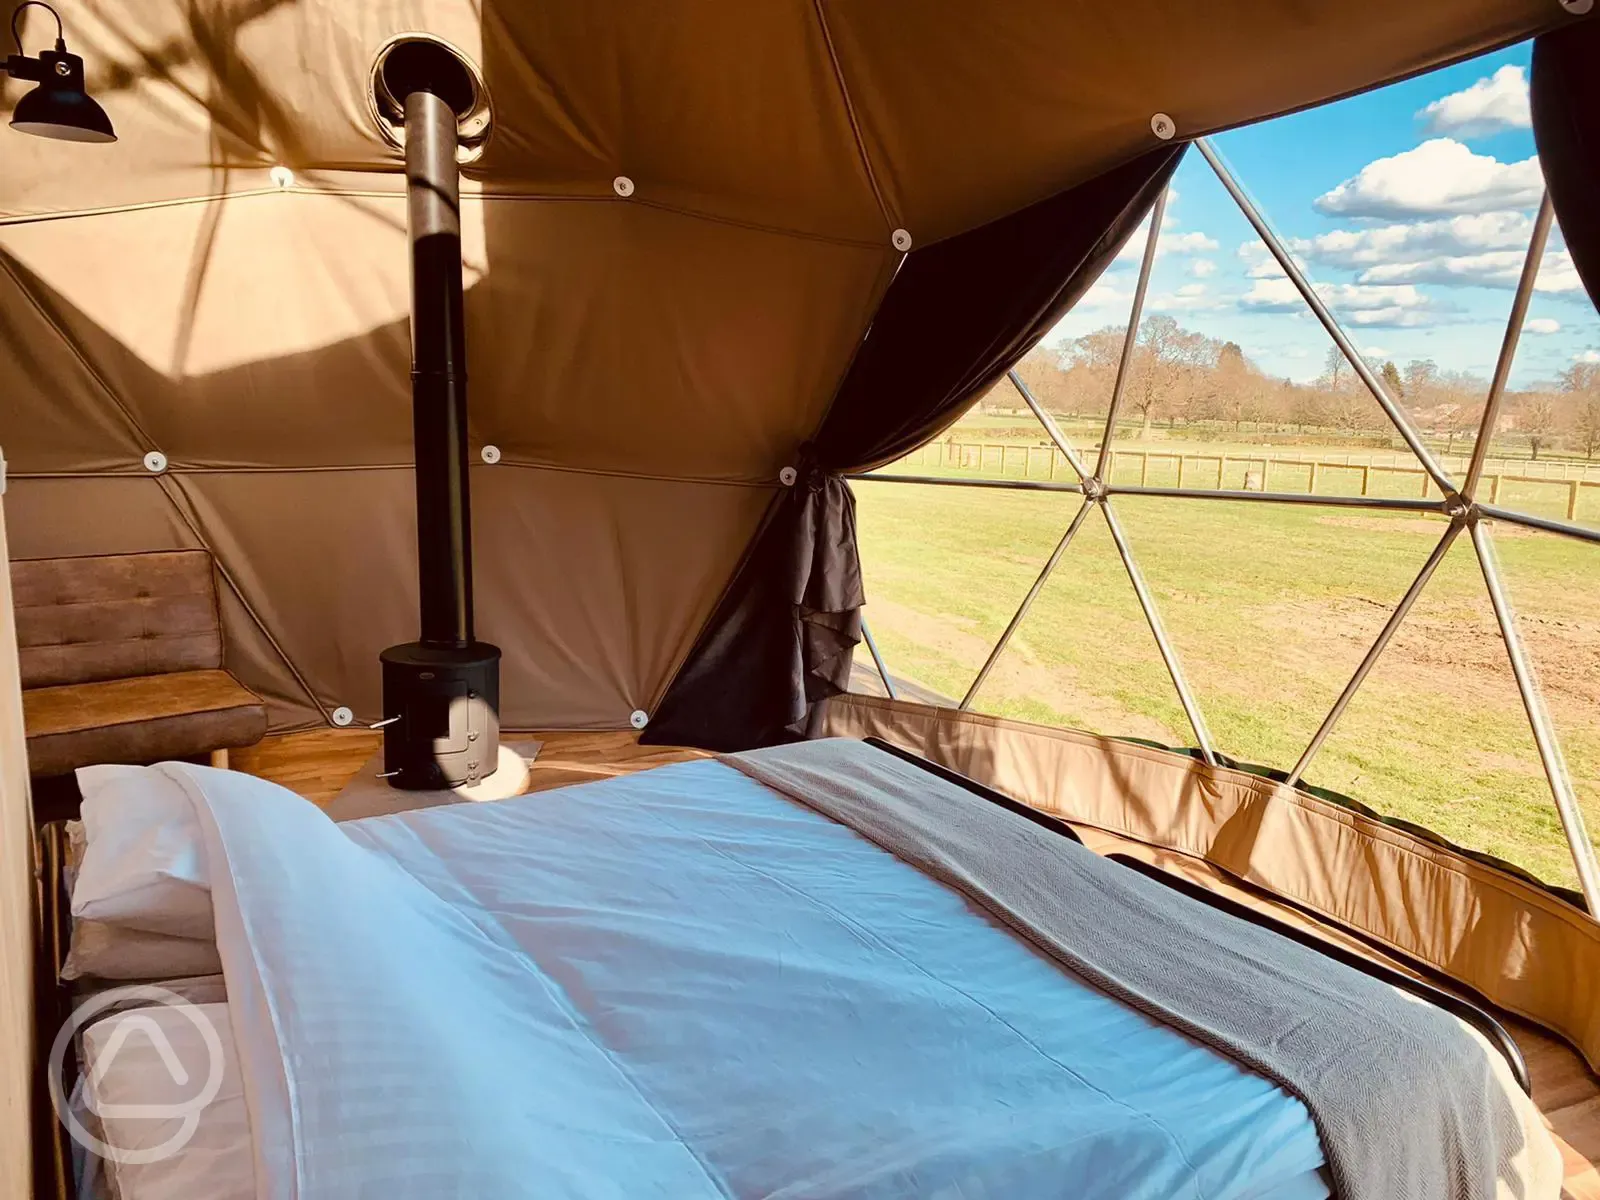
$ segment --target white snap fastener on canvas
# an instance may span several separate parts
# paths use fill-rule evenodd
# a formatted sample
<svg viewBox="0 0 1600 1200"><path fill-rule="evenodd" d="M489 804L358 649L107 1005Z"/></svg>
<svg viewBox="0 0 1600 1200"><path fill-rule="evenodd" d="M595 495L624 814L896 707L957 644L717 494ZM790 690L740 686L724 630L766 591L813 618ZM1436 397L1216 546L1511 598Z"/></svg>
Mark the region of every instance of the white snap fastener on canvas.
<svg viewBox="0 0 1600 1200"><path fill-rule="evenodd" d="M909 232L901 227L892 231L891 242L894 248L902 253L907 252L912 248L913 240Z"/></svg>
<svg viewBox="0 0 1600 1200"><path fill-rule="evenodd" d="M143 456L143 464L149 472L157 474L164 472L168 466L168 460L166 455L159 451L150 451Z"/></svg>
<svg viewBox="0 0 1600 1200"><path fill-rule="evenodd" d="M354 721L354 713L349 707L341 706L334 709L330 716L334 725L340 727L350 726Z"/></svg>
<svg viewBox="0 0 1600 1200"><path fill-rule="evenodd" d="M294 185L295 177L291 169L281 165L273 167L269 174L272 183L280 189L286 189Z"/></svg>
<svg viewBox="0 0 1600 1200"><path fill-rule="evenodd" d="M634 729L642 730L647 726L649 719L648 714L643 710L634 710L630 716L630 723Z"/></svg>
<svg viewBox="0 0 1600 1200"><path fill-rule="evenodd" d="M786 487L793 486L797 480L798 476L797 470L791 466L784 466L779 473L779 480L782 485Z"/></svg>
<svg viewBox="0 0 1600 1200"><path fill-rule="evenodd" d="M617 195L625 198L634 194L635 186L632 180L628 177L619 175L613 181L613 188Z"/></svg>
<svg viewBox="0 0 1600 1200"><path fill-rule="evenodd" d="M1560 0L1562 7L1571 14L1582 15L1589 13L1593 7L1593 0Z"/></svg>
<svg viewBox="0 0 1600 1200"><path fill-rule="evenodd" d="M501 451L497 446L490 444L482 447L480 452L480 456L483 462L490 465L498 463L501 459Z"/></svg>
<svg viewBox="0 0 1600 1200"><path fill-rule="evenodd" d="M1151 130L1160 140L1169 140L1175 135L1176 127L1174 120L1167 114L1159 112L1152 116L1150 123Z"/></svg>

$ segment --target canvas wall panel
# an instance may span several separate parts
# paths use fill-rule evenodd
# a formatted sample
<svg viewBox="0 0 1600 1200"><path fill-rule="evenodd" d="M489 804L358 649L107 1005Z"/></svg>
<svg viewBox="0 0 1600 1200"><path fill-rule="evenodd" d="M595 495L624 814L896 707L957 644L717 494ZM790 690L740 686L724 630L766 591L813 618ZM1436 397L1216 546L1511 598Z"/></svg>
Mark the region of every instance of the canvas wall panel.
<svg viewBox="0 0 1600 1200"><path fill-rule="evenodd" d="M5 229L0 227L0 443L11 448L14 469L23 462L31 472L81 471L131 470L151 445L100 372L100 367L72 329L74 310L7 250Z"/></svg>
<svg viewBox="0 0 1600 1200"><path fill-rule="evenodd" d="M513 458L595 470L770 483L817 427L870 319L897 257L888 249L797 239L677 214L632 202L490 202L485 205L487 271L466 299L474 429Z"/></svg>
<svg viewBox="0 0 1600 1200"><path fill-rule="evenodd" d="M472 470L478 635L503 649L501 722L509 728L622 728L635 708L649 709L710 609L768 500L769 489L604 477L503 465ZM378 653L418 635L413 477L408 469L296 473L191 473L178 480L207 542L325 710L348 705L366 722L382 717ZM236 619L227 624L231 665L246 683L293 702L295 690L282 682L281 660L266 648L235 658ZM297 715L303 722L318 715L301 692Z"/></svg>
<svg viewBox="0 0 1600 1200"><path fill-rule="evenodd" d="M630 0L596 0L580 5L525 4L509 0L485 0L483 66L498 109L518 119L506 121L472 173L493 189L557 188L625 173L640 187L639 196L674 208L754 225L887 247L891 225L879 206L856 143L847 102L834 72L829 45L811 0L766 0L759 4L685 0L668 5L641 5Z"/></svg>
<svg viewBox="0 0 1600 1200"><path fill-rule="evenodd" d="M625 726L633 710L651 711L733 572L775 489L592 476L584 473L482 467L474 472L475 533L480 635L503 648L503 717L516 728L611 728Z"/></svg>
<svg viewBox="0 0 1600 1200"><path fill-rule="evenodd" d="M409 271L403 201L277 192L219 202L175 206L0 228L0 250L20 266L55 316L56 332L29 330L28 345L46 351L67 342L99 383L81 407L107 426L134 424L140 435L121 439L133 466L151 449L163 451L174 466L316 465L411 461ZM5 418L22 428L59 410L62 387L77 375L46 368L26 375ZM465 249L468 281L481 274L481 222ZM29 471L52 465L35 457L33 438L24 436L15 457ZM82 437L74 468L91 467L106 457ZM64 432L56 458L66 457L72 441ZM61 418L83 422L76 409Z"/></svg>
<svg viewBox="0 0 1600 1200"><path fill-rule="evenodd" d="M12 557L20 559L79 556L196 548L201 544L188 528L157 480L143 473L136 476L103 476L90 478L48 479L11 478L6 496L10 524Z"/></svg>

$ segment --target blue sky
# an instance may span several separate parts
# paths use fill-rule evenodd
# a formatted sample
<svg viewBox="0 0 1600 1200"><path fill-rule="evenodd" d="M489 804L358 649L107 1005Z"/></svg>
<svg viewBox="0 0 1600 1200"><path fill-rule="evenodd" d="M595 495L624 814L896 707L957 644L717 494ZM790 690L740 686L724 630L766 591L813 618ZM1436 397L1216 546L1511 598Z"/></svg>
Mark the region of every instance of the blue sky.
<svg viewBox="0 0 1600 1200"><path fill-rule="evenodd" d="M1525 96L1530 47L1527 43L1344 101L1220 135L1215 143L1367 356L1375 360L1433 359L1441 368L1490 375L1526 247L1540 184ZM1320 374L1329 339L1292 290L1203 159L1191 150L1177 172L1146 312L1169 312L1189 328L1238 343L1265 371L1304 381ZM1578 282L1557 231L1546 255L1511 383L1522 388L1553 379L1577 357L1600 357L1600 318ZM1053 343L1106 325L1125 323L1144 239L1140 232L1080 306L1049 335Z"/></svg>

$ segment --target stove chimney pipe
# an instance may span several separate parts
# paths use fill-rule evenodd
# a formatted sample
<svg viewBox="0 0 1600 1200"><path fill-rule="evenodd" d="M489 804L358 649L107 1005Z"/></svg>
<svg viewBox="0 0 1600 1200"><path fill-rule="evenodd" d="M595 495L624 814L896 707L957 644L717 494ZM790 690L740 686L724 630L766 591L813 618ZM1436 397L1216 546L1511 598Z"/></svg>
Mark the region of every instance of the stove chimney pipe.
<svg viewBox="0 0 1600 1200"><path fill-rule="evenodd" d="M443 98L427 90L416 90L405 98L407 204L411 260L413 370L412 375L419 566L421 643L462 649L473 642L473 603L468 470L466 364L460 232L456 113Z"/></svg>

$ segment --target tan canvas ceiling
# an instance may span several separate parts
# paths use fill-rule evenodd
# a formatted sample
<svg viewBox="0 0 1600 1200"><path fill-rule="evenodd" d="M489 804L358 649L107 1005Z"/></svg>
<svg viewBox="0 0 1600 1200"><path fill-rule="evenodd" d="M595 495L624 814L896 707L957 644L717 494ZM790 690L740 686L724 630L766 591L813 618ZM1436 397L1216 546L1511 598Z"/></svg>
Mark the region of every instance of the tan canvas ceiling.
<svg viewBox="0 0 1600 1200"><path fill-rule="evenodd" d="M74 145L0 133L0 440L13 467L13 553L30 556L207 544L225 571L231 665L272 700L280 727L343 703L376 718L378 648L415 636L405 233L398 151L381 135L368 105L370 65L387 38L421 30L449 40L479 64L493 103L493 137L468 172L464 221L473 442L499 446L502 462L473 468L480 634L504 647L503 719L510 726L618 725L659 697L746 544L781 469L819 422L899 261L889 234L903 227L920 246L1001 216L1151 148L1151 114L1170 113L1183 137L1311 104L1520 37L1568 18L1556 0L1241 0L1225 5L1123 0L692 0L535 4L444 0L65 0L66 36L121 137L112 147ZM24 24L30 51L48 45L47 17ZM141 465L152 449L171 461L159 479ZM626 200L612 189L619 174L636 184Z"/></svg>

